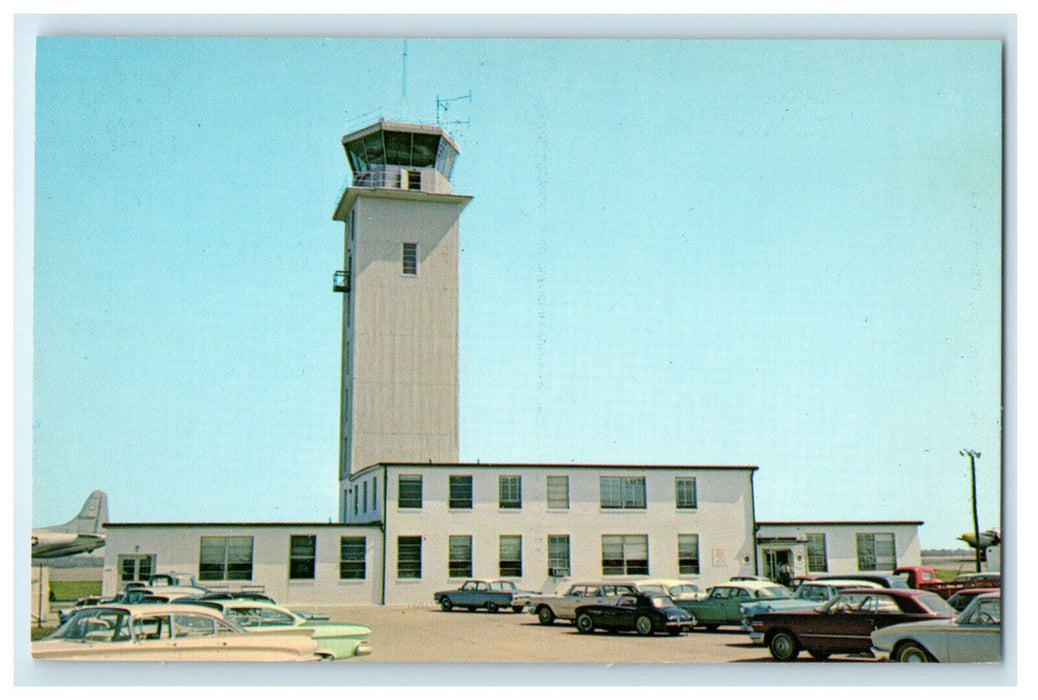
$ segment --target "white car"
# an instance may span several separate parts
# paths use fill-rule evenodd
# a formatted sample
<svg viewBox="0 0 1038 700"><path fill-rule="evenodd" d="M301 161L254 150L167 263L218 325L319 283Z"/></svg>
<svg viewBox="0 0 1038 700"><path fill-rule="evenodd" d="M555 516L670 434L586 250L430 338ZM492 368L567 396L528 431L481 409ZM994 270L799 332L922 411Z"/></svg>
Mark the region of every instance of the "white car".
<svg viewBox="0 0 1038 700"><path fill-rule="evenodd" d="M897 624L874 631L871 635L873 654L878 658L897 662L996 663L1001 661L1000 608L1000 593L990 593L976 597L964 611L952 619Z"/></svg>
<svg viewBox="0 0 1038 700"><path fill-rule="evenodd" d="M248 633L227 621L218 611L178 605L125 605L107 604L78 611L48 637L30 645L33 658L42 660L119 661L317 661L318 644L313 638L313 628L257 633Z"/></svg>
<svg viewBox="0 0 1038 700"><path fill-rule="evenodd" d="M704 598L706 595L697 584L684 580L658 579L650 579L634 582L635 587L641 592L651 595L665 595L675 600L692 600Z"/></svg>

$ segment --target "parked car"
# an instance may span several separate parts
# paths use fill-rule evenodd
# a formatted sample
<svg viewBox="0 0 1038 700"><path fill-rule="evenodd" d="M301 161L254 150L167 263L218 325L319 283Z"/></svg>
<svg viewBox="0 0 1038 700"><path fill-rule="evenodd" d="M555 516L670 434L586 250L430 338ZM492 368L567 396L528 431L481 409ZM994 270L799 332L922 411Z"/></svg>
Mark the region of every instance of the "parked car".
<svg viewBox="0 0 1038 700"><path fill-rule="evenodd" d="M899 623L953 617L955 612L944 599L932 592L910 589L852 589L844 592L817 609L759 613L749 618L754 633L761 635L773 658L780 661L794 661L801 650L805 650L817 659L826 659L832 654L870 653L872 631Z"/></svg>
<svg viewBox="0 0 1038 700"><path fill-rule="evenodd" d="M357 624L328 622L315 620L281 606L266 601L251 599L202 599L195 601L180 601L185 604L194 604L220 610L225 618L248 632L296 628L313 629L312 637L317 642L319 655L335 660L370 655L371 648L368 638L371 632L369 627Z"/></svg>
<svg viewBox="0 0 1038 700"><path fill-rule="evenodd" d="M959 590L947 599L948 603L959 612L963 611L976 596L988 593L1000 593L1000 588L968 588Z"/></svg>
<svg viewBox="0 0 1038 700"><path fill-rule="evenodd" d="M446 613L458 606L471 611L483 607L489 612L496 612L502 608L510 608L517 613L521 612L530 596L540 595L539 592L519 591L513 582L505 580L486 581L473 579L465 581L462 586L454 590L434 592L433 599ZM521 595L518 601L513 599Z"/></svg>
<svg viewBox="0 0 1038 700"><path fill-rule="evenodd" d="M869 573L837 574L824 574L816 575L814 580L818 581L835 580L854 580L867 581L878 584L885 588L896 589L909 589L907 574L900 574L877 572L873 573Z"/></svg>
<svg viewBox="0 0 1038 700"><path fill-rule="evenodd" d="M649 636L655 632L666 633L673 636L692 630L692 617L685 611L675 606L674 602L666 595L637 594L620 596L615 604L584 605L577 607L575 624L580 633L589 634L599 628L615 631L634 631L643 636Z"/></svg>
<svg viewBox="0 0 1038 700"><path fill-rule="evenodd" d="M770 582L752 581L729 581L731 582L709 588L706 597L695 600L675 600L674 604L692 615L692 626L703 626L712 631L722 625L739 625L742 620L741 604L759 600L773 600L790 598L793 594L788 588Z"/></svg>
<svg viewBox="0 0 1038 700"><path fill-rule="evenodd" d="M537 616L540 623L544 625L550 625L557 619L575 621L577 607L584 605L608 605L615 604L621 595L636 595L638 591L634 584L574 583L564 595L535 596L519 595L514 598L515 605L524 605L528 612Z"/></svg>
<svg viewBox="0 0 1038 700"><path fill-rule="evenodd" d="M930 567L914 566L910 567L901 567L895 570L895 574L904 574L910 587L934 592L947 599L964 589L973 588L999 588L1001 581L999 572L987 572L960 574L951 581L943 581L938 578L934 569Z"/></svg>
<svg viewBox="0 0 1038 700"><path fill-rule="evenodd" d="M892 625L875 631L871 635L873 655L882 660L910 663L918 662L985 663L1001 662L1000 607L1000 592L977 595L968 607L952 620L932 620Z"/></svg>
<svg viewBox="0 0 1038 700"><path fill-rule="evenodd" d="M744 631L748 631L752 644L764 644L763 635L753 631L749 618L762 612L814 609L834 598L843 590L867 588L882 588L879 584L871 582L833 579L826 581L805 581L795 590L791 598L755 599L750 602L741 604L741 626Z"/></svg>
<svg viewBox="0 0 1038 700"><path fill-rule="evenodd" d="M667 595L673 600L693 600L705 597L705 592L701 591L700 587L694 583L684 580L662 579L650 579L633 583L639 592L648 594Z"/></svg>
<svg viewBox="0 0 1038 700"><path fill-rule="evenodd" d="M114 598L113 602L129 605L156 602L172 602L182 598L196 598L209 593L205 588L186 586L172 586L164 585L153 588L142 586L127 587L122 593Z"/></svg>
<svg viewBox="0 0 1038 700"><path fill-rule="evenodd" d="M143 606L111 604L80 610L46 638L31 644L31 654L35 659L121 661L314 661L320 658L316 653L318 645L311 637L312 630L271 631L260 634L250 634L226 620L218 611L179 605L149 605Z"/></svg>

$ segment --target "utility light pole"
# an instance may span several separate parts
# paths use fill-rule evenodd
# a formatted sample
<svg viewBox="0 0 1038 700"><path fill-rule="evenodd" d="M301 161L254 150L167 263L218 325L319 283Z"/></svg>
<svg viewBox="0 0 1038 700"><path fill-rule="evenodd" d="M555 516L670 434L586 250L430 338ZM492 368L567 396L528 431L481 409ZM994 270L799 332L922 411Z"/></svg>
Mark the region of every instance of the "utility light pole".
<svg viewBox="0 0 1038 700"><path fill-rule="evenodd" d="M974 539L976 570L978 573L982 571L981 560L981 546L979 528L977 505L976 483L975 470L975 460L981 458L981 453L970 449L964 449L959 452L961 456L968 456L970 461L971 479L972 510L974 529Z"/></svg>

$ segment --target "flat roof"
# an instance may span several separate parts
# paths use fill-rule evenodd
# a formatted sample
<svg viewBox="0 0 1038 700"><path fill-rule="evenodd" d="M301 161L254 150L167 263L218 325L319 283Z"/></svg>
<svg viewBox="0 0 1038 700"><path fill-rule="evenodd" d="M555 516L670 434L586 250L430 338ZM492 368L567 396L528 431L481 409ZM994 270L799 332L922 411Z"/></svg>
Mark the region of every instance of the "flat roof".
<svg viewBox="0 0 1038 700"><path fill-rule="evenodd" d="M731 470L756 471L760 467L751 465L673 465L651 464L586 464L564 463L485 463L481 462L473 463L389 462L380 462L363 468L349 476L354 477L371 470L388 467L413 467L459 469L478 469L482 468L497 469L507 468L530 469L595 469L599 470L618 469L636 469L640 470L651 469L714 470Z"/></svg>
<svg viewBox="0 0 1038 700"><path fill-rule="evenodd" d="M375 521L365 523L289 522L255 521L234 522L220 521L193 521L171 522L114 522L104 523L102 527L109 528L136 527L179 527L188 526L211 527L294 527L311 529L318 528L337 528L378 527L380 523Z"/></svg>
<svg viewBox="0 0 1038 700"><path fill-rule="evenodd" d="M757 521L757 526L762 526L766 525L773 526L816 525L922 525L925 521L917 520L814 520L810 521Z"/></svg>

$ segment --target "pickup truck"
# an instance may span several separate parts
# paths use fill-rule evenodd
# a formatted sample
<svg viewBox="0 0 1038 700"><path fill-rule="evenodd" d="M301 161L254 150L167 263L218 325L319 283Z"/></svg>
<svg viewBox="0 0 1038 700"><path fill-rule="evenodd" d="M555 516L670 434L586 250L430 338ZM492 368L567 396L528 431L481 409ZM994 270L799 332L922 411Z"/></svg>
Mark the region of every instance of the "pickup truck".
<svg viewBox="0 0 1038 700"><path fill-rule="evenodd" d="M489 612L496 612L502 608L510 608L517 613L522 612L525 603L513 600L520 594L524 596L539 595L539 592L519 591L513 582L500 580L490 581L472 579L466 581L459 589L434 592L434 602L440 606L443 611L448 612L457 607L472 610L483 607Z"/></svg>
<svg viewBox="0 0 1038 700"><path fill-rule="evenodd" d="M570 586L569 590L563 595L521 597L516 601L524 603L530 613L537 615L540 624L551 625L556 619L575 620L577 606L598 605L615 605L622 595L637 595L638 591L633 584L576 583Z"/></svg>
<svg viewBox="0 0 1038 700"><path fill-rule="evenodd" d="M894 573L906 575L909 587L934 592L946 599L961 590L975 588L999 588L1001 581L1000 574L994 572L975 574L962 575L951 581L943 581L938 578L933 568L920 566L907 566L898 568Z"/></svg>

